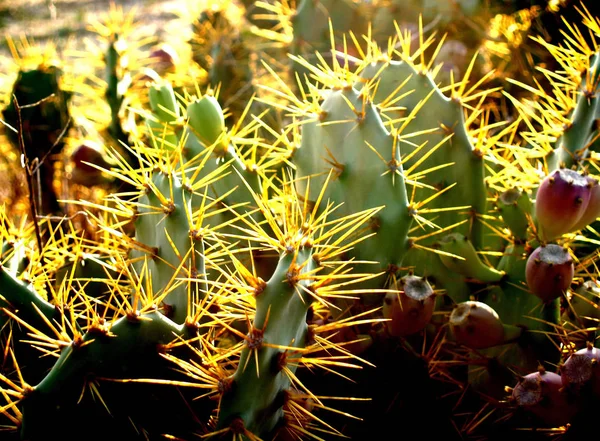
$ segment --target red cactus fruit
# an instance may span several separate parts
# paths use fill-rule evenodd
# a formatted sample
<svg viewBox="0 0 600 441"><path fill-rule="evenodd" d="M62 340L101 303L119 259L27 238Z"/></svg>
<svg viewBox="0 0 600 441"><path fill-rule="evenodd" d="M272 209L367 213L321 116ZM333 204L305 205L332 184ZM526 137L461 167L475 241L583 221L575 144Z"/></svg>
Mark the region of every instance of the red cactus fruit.
<svg viewBox="0 0 600 441"><path fill-rule="evenodd" d="M600 368L599 364L600 358L600 350L596 348L589 342L587 347L576 352L569 357L560 369L563 385L575 392L581 392L586 389L597 397L600 397Z"/></svg>
<svg viewBox="0 0 600 441"><path fill-rule="evenodd" d="M569 423L577 412L577 406L569 400L568 396L563 389L561 376L555 373L547 372L541 366L538 372L532 373L522 377L512 391L512 398L517 405L533 413L546 424L554 426L560 426Z"/></svg>
<svg viewBox="0 0 600 441"><path fill-rule="evenodd" d="M110 167L104 158L102 148L99 144L89 140L84 140L80 145L76 147L72 153L70 158L73 162L74 166L84 172L98 172L98 169L90 164L97 165L103 167L105 166Z"/></svg>
<svg viewBox="0 0 600 441"><path fill-rule="evenodd" d="M107 182L107 177L103 175L102 171L94 166L109 170L112 165L106 160L102 147L98 144L89 140L84 140L71 154L70 159L73 163L73 167L71 171L71 180L78 184L88 186L98 185Z"/></svg>
<svg viewBox="0 0 600 441"><path fill-rule="evenodd" d="M535 208L535 212L539 226L540 233L545 240L552 240L572 230L583 216L589 203L593 188L598 183L590 178L568 169L560 169L555 171L541 182L537 194Z"/></svg>
<svg viewBox="0 0 600 441"><path fill-rule="evenodd" d="M468 301L459 304L454 308L450 316L449 321L450 327L455 337L457 342L473 349L484 349L502 344L505 340L505 330L503 324L495 310L486 304L475 301Z"/></svg>
<svg viewBox="0 0 600 441"><path fill-rule="evenodd" d="M392 292L385 295L383 307L383 316L391 320L386 322L388 331L392 335L396 337L401 337L413 334L424 329L431 319L433 313L435 301L434 291L428 282L424 278L413 275L408 275L399 280L399 292Z"/></svg>
<svg viewBox="0 0 600 441"><path fill-rule="evenodd" d="M571 227L570 231L572 232L580 230L584 228L596 220L596 218L600 216L600 185L597 180L589 177L586 177L590 183L591 187L591 191L590 198L589 202L584 212L580 218L575 225Z"/></svg>
<svg viewBox="0 0 600 441"><path fill-rule="evenodd" d="M574 274L574 265L571 255L567 249L555 244L548 244L548 245L537 247L529 257L526 266L526 280L530 291L544 302L548 302L557 298L564 294L571 284Z"/></svg>
<svg viewBox="0 0 600 441"><path fill-rule="evenodd" d="M173 71L179 61L179 57L176 51L170 45L162 44L150 51L149 57L152 69L162 76L167 72Z"/></svg>

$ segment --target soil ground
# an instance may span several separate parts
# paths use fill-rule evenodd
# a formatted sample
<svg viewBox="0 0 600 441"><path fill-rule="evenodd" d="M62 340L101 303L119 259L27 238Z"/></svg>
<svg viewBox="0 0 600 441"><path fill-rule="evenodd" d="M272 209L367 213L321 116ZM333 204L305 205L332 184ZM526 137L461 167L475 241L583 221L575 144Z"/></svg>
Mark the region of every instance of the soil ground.
<svg viewBox="0 0 600 441"><path fill-rule="evenodd" d="M86 30L89 20L108 12L112 3L126 11L134 7L137 11L136 15L143 25L153 27L160 34L167 23L178 18L173 12L178 7L184 5L186 1L144 0L117 0L113 1L105 0L0 0L0 27L4 36L18 37L24 35L37 41L42 42L49 39L60 42L66 42L72 37L82 36L90 32ZM6 49L5 37L2 41L2 49Z"/></svg>

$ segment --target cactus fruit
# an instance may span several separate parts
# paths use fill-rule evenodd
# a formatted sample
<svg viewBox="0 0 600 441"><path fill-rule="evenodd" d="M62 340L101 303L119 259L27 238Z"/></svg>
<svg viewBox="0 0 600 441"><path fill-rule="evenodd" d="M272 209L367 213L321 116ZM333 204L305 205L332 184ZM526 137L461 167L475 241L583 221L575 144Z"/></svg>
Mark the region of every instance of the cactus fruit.
<svg viewBox="0 0 600 441"><path fill-rule="evenodd" d="M569 423L575 414L577 409L570 400L566 392L563 387L561 376L555 373L548 372L541 366L538 371L524 376L517 384L512 391L512 398L516 404L539 417L544 423L556 426L563 425Z"/></svg>
<svg viewBox="0 0 600 441"><path fill-rule="evenodd" d="M229 0L201 5L190 50L196 59L178 63L176 53L147 39L149 49L128 45L115 23L96 27L108 41L106 99L112 111L101 124L128 145L99 148L83 139L100 139L99 131L78 116L89 114L74 101L77 147L65 161L64 175L90 188L74 187L85 199L64 203L86 208L85 229L72 217L59 218L60 226L34 218L24 234L12 234L10 220L0 217L0 424L20 439L71 438L82 433L91 439L221 438L240 440L362 438L376 437L386 419L400 426L430 403L436 423L449 415L465 439L513 422L565 432L598 403L598 348L580 346L598 335L597 228L592 224L599 215L597 89L600 58L593 34L600 36L600 22L582 13L589 34L572 25L562 48L543 42L561 67L539 66L551 89L522 88L533 97L520 100L488 85L491 74L477 79L479 59L464 63L474 48L456 36L457 20L474 25L490 3L477 0L457 2L410 1L426 8L433 23L395 24L395 36L384 35L392 16L408 6L392 0L367 2L327 0L243 2ZM353 413L366 421L337 430L336 417ZM274 28L250 28L244 9L268 11L252 19ZM451 44L436 46L429 33L449 29ZM509 401L518 409L508 419L504 414L505 386L514 384ZM341 398L337 388L344 390L342 409L330 410L324 400ZM257 34L279 40L265 49L253 39ZM390 373L394 381L383 389L376 383ZM137 72L126 62L146 57ZM404 396L407 377L417 392ZM373 396L372 405L350 408L361 405L363 396ZM341 386L329 376L357 382ZM329 410L335 414L330 422L319 413ZM491 2L510 9L516 2ZM528 20L536 15L533 7L523 14ZM34 240L39 229L48 242ZM514 31L523 36L532 23ZM511 102L520 115L502 105Z"/></svg>
<svg viewBox="0 0 600 441"><path fill-rule="evenodd" d="M560 373L563 385L571 391L578 394L582 393L587 388L588 393L600 399L600 368L598 364L600 360L600 350L596 348L590 343L586 347L570 355L560 369Z"/></svg>
<svg viewBox="0 0 600 441"><path fill-rule="evenodd" d="M546 240L552 240L579 227L582 220L586 223L588 219L594 220L598 215L596 197L598 182L573 170L561 169L555 171L542 181L537 192L535 207L535 214L539 224L542 237ZM593 194L594 202L587 212Z"/></svg>
<svg viewBox="0 0 600 441"><path fill-rule="evenodd" d="M387 323L388 332L393 336L398 337L402 337L416 333L424 329L431 319L433 314L435 303L435 297L433 289L429 284L426 279L413 275L408 275L398 280L398 292L393 292L387 293L384 299L383 312L383 317L392 320Z"/></svg>
<svg viewBox="0 0 600 441"><path fill-rule="evenodd" d="M574 274L574 265L573 260L568 249L555 244L541 245L533 251L527 260L526 273L527 284L531 292L545 302L549 302L564 295L572 282Z"/></svg>
<svg viewBox="0 0 600 441"><path fill-rule="evenodd" d="M105 174L102 170L109 170L114 164L110 163L104 151L100 145L90 140L85 140L76 147L70 155L70 159L73 164L71 171L70 177L72 181L78 184L90 187L92 186L110 183L112 181L110 177Z"/></svg>
<svg viewBox="0 0 600 441"><path fill-rule="evenodd" d="M568 303L563 314L563 320L570 321L578 325L581 324L582 326L591 330L595 329L600 324L600 287L597 280L588 280L572 292L568 299Z"/></svg>
<svg viewBox="0 0 600 441"><path fill-rule="evenodd" d="M213 96L205 95L201 98L193 101L187 107L187 115L189 119L189 126L199 138L201 142L208 146L212 146L225 131L225 123L223 113L217 100Z"/></svg>
<svg viewBox="0 0 600 441"><path fill-rule="evenodd" d="M179 63L179 56L173 47L167 44L160 44L152 49L149 54L150 67L162 77L169 72L173 72Z"/></svg>
<svg viewBox="0 0 600 441"><path fill-rule="evenodd" d="M457 305L452 311L449 318L449 322L450 328L457 342L474 349L484 349L505 344L519 337L522 330L516 327L508 327L502 323L497 313L490 307L487 304L475 301L469 301Z"/></svg>

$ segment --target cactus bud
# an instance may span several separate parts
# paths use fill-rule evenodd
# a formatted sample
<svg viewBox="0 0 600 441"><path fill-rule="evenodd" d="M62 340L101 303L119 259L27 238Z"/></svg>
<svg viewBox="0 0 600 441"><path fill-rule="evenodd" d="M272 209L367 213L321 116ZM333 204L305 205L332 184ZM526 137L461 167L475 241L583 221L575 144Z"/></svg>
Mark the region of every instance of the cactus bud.
<svg viewBox="0 0 600 441"><path fill-rule="evenodd" d="M175 120L180 116L179 109L171 83L165 81L163 82L152 84L149 89L149 100L151 108L153 112L162 123L169 123Z"/></svg>
<svg viewBox="0 0 600 441"><path fill-rule="evenodd" d="M574 266L572 258L567 249L555 244L547 244L549 245L537 247L529 257L526 266L526 280L530 291L544 302L548 302L557 298L564 294L571 284L574 274Z"/></svg>
<svg viewBox="0 0 600 441"><path fill-rule="evenodd" d="M472 243L463 235L459 233L451 233L444 237L440 242L440 246L442 251L458 256L454 257L440 254L440 259L445 266L452 271L481 282L491 283L498 282L504 277L504 273L486 265L479 257Z"/></svg>
<svg viewBox="0 0 600 441"><path fill-rule="evenodd" d="M198 99L188 105L187 112L190 126L194 132L205 145L210 146L215 143L225 130L224 116L221 108L215 97L209 95L205 95L200 99Z"/></svg>
<svg viewBox="0 0 600 441"><path fill-rule="evenodd" d="M434 292L428 281L420 277L412 275L408 275L400 280L400 292L392 292L385 295L383 307L383 316L391 320L387 322L387 328L389 333L396 337L401 337L413 334L422 330L429 322L433 314L435 299Z"/></svg>

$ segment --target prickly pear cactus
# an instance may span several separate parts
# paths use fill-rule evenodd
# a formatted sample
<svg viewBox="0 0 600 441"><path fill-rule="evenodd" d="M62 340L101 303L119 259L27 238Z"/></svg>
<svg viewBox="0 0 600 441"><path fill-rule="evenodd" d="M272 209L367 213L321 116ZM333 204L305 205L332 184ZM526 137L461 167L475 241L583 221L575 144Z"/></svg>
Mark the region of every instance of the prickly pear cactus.
<svg viewBox="0 0 600 441"><path fill-rule="evenodd" d="M9 130L8 135L15 148L26 155L34 176L33 184L39 208L40 214L45 215L61 212L54 186L54 165L56 161L56 155L60 153L64 146L64 137L71 124L68 104L70 95L63 90L61 83L61 70L59 66L51 64L40 64L37 68L21 70L13 86L10 103L2 112L4 121L14 128L16 132ZM44 198L39 197L43 188ZM18 135L22 136L22 146Z"/></svg>

